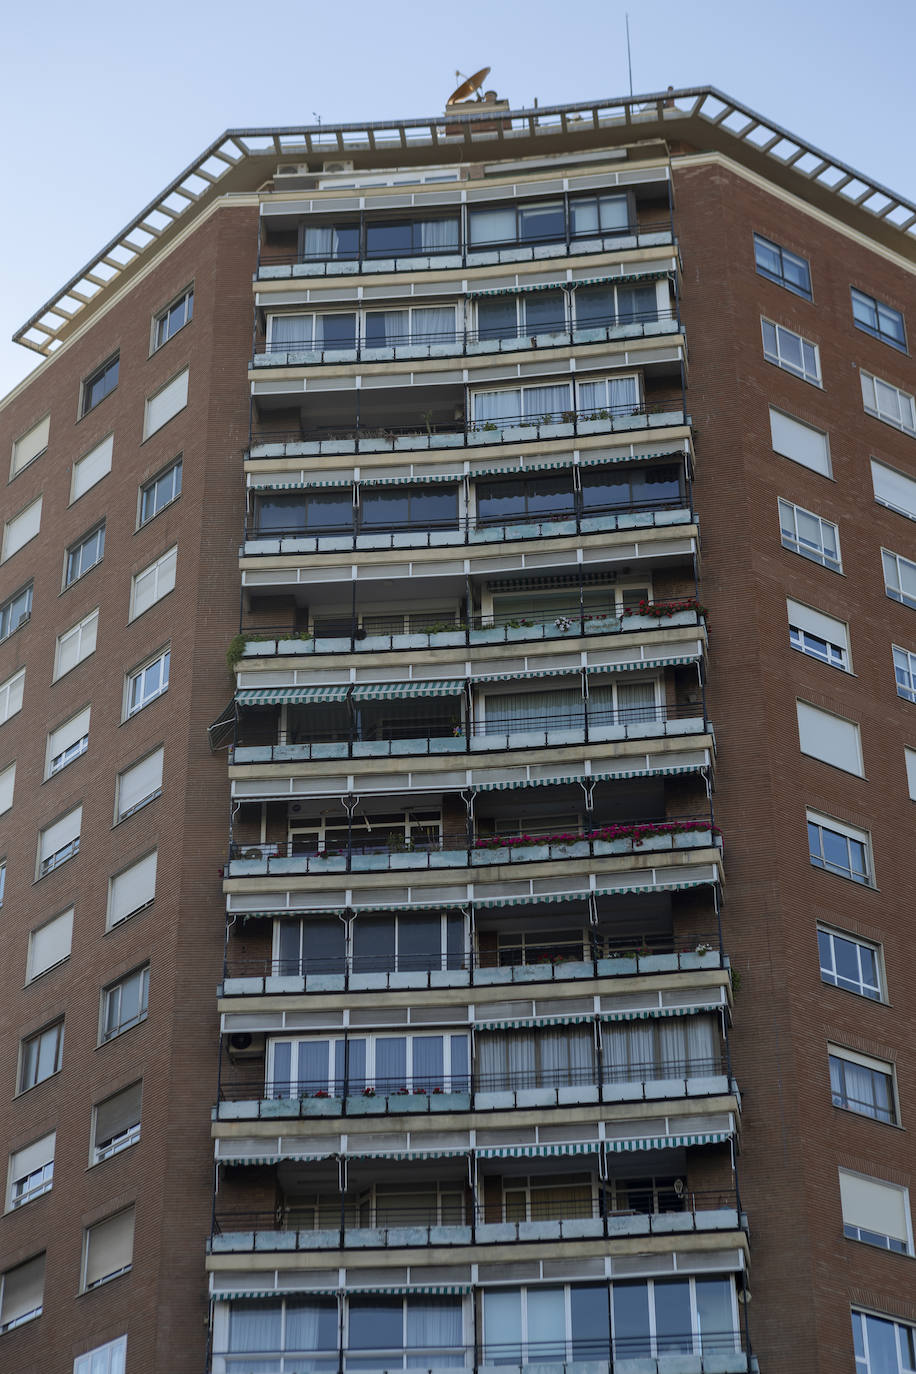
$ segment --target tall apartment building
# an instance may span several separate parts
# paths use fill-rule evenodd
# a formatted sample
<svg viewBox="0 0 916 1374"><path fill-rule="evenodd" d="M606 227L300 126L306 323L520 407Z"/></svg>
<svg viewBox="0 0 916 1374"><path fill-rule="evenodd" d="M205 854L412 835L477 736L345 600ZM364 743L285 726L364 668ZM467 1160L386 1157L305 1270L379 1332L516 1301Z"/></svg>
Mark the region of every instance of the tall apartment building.
<svg viewBox="0 0 916 1374"><path fill-rule="evenodd" d="M430 121L227 133L15 336L48 358L0 407L7 471L0 552L0 1026L0 1117L7 1169L0 1232L0 1367L17 1374L348 1374L387 1370L526 1369L532 1374L903 1374L916 1366L911 1130L916 1114L911 907L916 754L916 375L911 358L916 208L716 91L700 90L516 113L494 97Z"/></svg>

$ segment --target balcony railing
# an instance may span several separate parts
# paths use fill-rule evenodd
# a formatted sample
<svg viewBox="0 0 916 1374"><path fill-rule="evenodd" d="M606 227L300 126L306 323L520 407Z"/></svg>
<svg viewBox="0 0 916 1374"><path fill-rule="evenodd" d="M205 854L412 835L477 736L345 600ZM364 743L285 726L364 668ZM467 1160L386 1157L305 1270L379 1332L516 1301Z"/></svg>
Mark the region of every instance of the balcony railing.
<svg viewBox="0 0 916 1374"><path fill-rule="evenodd" d="M579 833L534 827L522 835L468 835L467 831L423 835L419 828L409 841L402 833L392 831L367 837L361 823L356 823L353 835L336 838L319 851L319 843L297 838L269 843L240 841L231 844L228 876L243 876L248 872L263 874L321 874L344 871L365 872L393 869L430 869L500 865L672 851L708 847L720 844L718 828L707 818L683 817L613 823Z"/></svg>
<svg viewBox="0 0 916 1374"><path fill-rule="evenodd" d="M489 950L472 948L440 954L318 955L304 954L297 958L229 958L224 969L223 995L258 995L270 992L305 990L361 991L382 989L550 982L652 973L724 968L719 933L649 935L637 931L598 935L593 939L559 944L538 940L536 931L512 936L518 943Z"/></svg>
<svg viewBox="0 0 916 1374"><path fill-rule="evenodd" d="M509 328L498 326L454 328L444 331L390 333L381 341L354 327L352 338L327 345L315 344L311 336L278 341L259 339L255 341L253 363L255 367L276 366L310 366L358 361L370 363L465 355L484 355L533 349L606 343L621 339L676 332L681 326L675 310L654 308L646 311L631 310L582 323L560 320L547 324Z"/></svg>
<svg viewBox="0 0 916 1374"><path fill-rule="evenodd" d="M350 426L309 426L304 423L296 430L283 430L254 425L251 435L251 447L267 446L273 451L267 454L249 453L250 457L279 456L278 448L305 455L325 453L380 452L485 446L620 431L632 431L691 423L681 397L630 404L562 410L551 415L505 416L493 420L442 422L422 422L397 426L355 421Z"/></svg>
<svg viewBox="0 0 916 1374"><path fill-rule="evenodd" d="M519 1219L509 1205L444 1203L437 1207L395 1203L373 1206L360 1205L357 1199L324 1199L321 1216L303 1206L297 1209L295 1198L272 1211L228 1211L215 1213L211 1249L237 1251L270 1249L270 1233L278 1233L277 1248L287 1249L294 1235L296 1250L325 1249L329 1241L348 1248L426 1246L448 1244L513 1244L534 1240L580 1240L635 1235L666 1235L739 1229L741 1222L735 1190L687 1190L668 1201L659 1197L659 1209L612 1209L603 1198L531 1207L532 1215ZM327 1226L327 1215L336 1209L340 1224Z"/></svg>

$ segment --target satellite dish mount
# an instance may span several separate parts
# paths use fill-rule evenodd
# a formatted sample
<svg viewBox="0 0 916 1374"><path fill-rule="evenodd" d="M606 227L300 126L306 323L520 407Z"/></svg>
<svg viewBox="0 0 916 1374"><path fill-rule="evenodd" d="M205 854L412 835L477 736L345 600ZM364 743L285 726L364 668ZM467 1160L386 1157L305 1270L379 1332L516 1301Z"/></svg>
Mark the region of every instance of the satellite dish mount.
<svg viewBox="0 0 916 1374"><path fill-rule="evenodd" d="M446 102L447 109L463 103L469 102L472 96L477 92L477 101L482 101L483 97L479 93L479 89L491 71L491 67L485 67L462 81L453 92ZM463 75L460 71L456 71L456 80L460 80Z"/></svg>

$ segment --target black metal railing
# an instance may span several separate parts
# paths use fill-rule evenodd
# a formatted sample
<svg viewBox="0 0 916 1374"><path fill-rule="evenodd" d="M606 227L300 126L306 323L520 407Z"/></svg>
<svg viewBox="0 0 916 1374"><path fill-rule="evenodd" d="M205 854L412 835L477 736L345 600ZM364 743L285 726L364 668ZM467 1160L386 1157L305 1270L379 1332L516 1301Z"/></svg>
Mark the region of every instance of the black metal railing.
<svg viewBox="0 0 916 1374"><path fill-rule="evenodd" d="M583 425L593 422L603 422L612 427L615 421L631 420L626 429L649 428L653 416L677 413L677 424L689 423L683 395L662 400L596 407L565 409L539 415L523 415L465 421L426 421L420 417L412 424L392 425L354 419L351 425L313 426L303 423L295 430L252 426L251 445L308 442L328 443L354 442L359 453L361 441L370 441L369 451L395 450L397 440L412 436L421 441L416 447L438 447L437 440L444 438L448 447L477 446L487 443L518 442L522 439L536 440L557 437L553 431L556 426L570 426L570 434L581 434ZM521 436L510 431L522 428L527 432Z"/></svg>

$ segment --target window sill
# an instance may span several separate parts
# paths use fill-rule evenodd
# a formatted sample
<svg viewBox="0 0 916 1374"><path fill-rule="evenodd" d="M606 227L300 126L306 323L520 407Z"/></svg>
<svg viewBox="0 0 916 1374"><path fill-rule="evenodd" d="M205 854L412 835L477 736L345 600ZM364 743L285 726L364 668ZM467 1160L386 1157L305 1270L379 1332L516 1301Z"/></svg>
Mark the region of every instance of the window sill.
<svg viewBox="0 0 916 1374"><path fill-rule="evenodd" d="M756 265L755 270L757 275L773 284L785 289L795 296L808 302L813 304L813 293L809 291L807 292L782 278L771 274Z"/></svg>
<svg viewBox="0 0 916 1374"><path fill-rule="evenodd" d="M858 331L876 340L893 348L898 352L905 356L909 356L909 351L905 343L902 344L891 338L880 333L853 319L854 328Z"/></svg>

